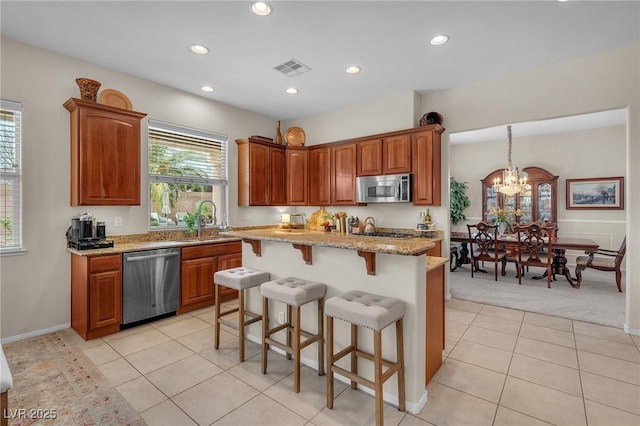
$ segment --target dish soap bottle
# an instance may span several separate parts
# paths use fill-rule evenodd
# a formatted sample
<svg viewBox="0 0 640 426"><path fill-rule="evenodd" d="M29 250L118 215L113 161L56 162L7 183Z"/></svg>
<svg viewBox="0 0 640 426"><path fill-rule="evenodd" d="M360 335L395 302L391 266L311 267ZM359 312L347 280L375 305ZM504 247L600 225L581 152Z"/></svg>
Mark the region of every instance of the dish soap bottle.
<svg viewBox="0 0 640 426"><path fill-rule="evenodd" d="M425 217L425 222L428 226L431 222L430 209L427 209Z"/></svg>

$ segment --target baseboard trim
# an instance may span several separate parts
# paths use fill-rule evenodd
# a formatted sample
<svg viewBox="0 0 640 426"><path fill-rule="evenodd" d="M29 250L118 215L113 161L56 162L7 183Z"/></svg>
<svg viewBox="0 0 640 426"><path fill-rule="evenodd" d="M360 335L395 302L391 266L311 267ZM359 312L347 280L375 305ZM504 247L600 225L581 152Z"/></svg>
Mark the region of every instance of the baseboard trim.
<svg viewBox="0 0 640 426"><path fill-rule="evenodd" d="M6 344L22 340L29 338L38 336L54 332L70 328L70 323L66 323L58 325L26 333L5 338L0 340L2 344Z"/></svg>
<svg viewBox="0 0 640 426"><path fill-rule="evenodd" d="M640 329L633 329L628 326L628 324L624 324L623 328L626 333L632 335L640 336Z"/></svg>

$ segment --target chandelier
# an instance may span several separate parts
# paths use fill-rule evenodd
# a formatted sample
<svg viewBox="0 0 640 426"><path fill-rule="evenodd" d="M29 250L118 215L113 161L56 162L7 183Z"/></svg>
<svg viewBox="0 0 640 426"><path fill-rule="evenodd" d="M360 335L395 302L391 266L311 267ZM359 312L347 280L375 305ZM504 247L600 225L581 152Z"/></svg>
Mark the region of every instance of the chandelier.
<svg viewBox="0 0 640 426"><path fill-rule="evenodd" d="M501 193L511 196L525 191L526 187L527 173L519 171L517 167L514 168L512 164L511 154L512 148L512 140L511 125L507 125L508 137L508 165L504 168L503 173L502 184L499 177L495 178L493 188Z"/></svg>

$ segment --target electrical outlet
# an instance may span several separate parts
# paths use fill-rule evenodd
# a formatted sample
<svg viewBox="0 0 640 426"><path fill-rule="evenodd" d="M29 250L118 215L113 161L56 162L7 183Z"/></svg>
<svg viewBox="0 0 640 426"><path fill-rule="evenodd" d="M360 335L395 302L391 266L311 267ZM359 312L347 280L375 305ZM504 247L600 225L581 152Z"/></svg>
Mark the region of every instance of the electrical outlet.
<svg viewBox="0 0 640 426"><path fill-rule="evenodd" d="M283 324L285 321L285 313L281 311L282 312L278 312L278 320L279 324Z"/></svg>
<svg viewBox="0 0 640 426"><path fill-rule="evenodd" d="M117 227L121 227L123 226L123 222L122 217L114 217L114 226Z"/></svg>

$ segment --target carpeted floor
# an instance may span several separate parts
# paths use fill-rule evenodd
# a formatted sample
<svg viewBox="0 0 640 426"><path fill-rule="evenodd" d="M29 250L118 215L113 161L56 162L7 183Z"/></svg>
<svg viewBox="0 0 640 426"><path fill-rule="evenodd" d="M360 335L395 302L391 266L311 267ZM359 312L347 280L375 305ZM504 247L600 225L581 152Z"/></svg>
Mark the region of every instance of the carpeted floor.
<svg viewBox="0 0 640 426"><path fill-rule="evenodd" d="M508 265L507 276L503 277L499 274L498 281L494 281L493 264L486 263L485 267L488 273L475 273L472 280L469 265L465 265L450 274L451 297L459 299L560 317L588 322L620 328L623 328L625 316L625 284L623 279L623 293L617 292L614 273L591 270L583 272L583 279L580 290L572 288L564 277L557 276L557 281L552 281L551 289L547 288L546 278L542 280L532 280L531 276L540 275L544 270L532 267L522 280L522 285L518 285L513 265Z"/></svg>
<svg viewBox="0 0 640 426"><path fill-rule="evenodd" d="M13 388L9 393L9 408L13 418L9 419L9 424L18 425L42 424L89 425L145 425L144 421L129 404L74 343L75 339L81 339L70 329L60 331L15 342L3 346L11 371L13 380Z"/></svg>

